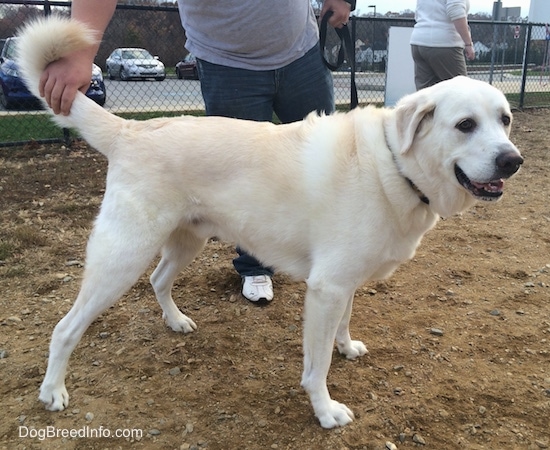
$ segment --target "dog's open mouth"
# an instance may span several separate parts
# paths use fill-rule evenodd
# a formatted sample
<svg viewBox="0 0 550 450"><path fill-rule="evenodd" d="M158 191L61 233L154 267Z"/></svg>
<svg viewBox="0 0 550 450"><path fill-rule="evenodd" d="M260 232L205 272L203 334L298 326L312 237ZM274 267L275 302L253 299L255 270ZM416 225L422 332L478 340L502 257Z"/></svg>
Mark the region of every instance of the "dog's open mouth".
<svg viewBox="0 0 550 450"><path fill-rule="evenodd" d="M491 201L496 200L501 197L503 193L504 181L501 179L491 181L487 183L480 183L470 180L457 164L455 167L455 175L460 184L471 193L471 195L480 200Z"/></svg>

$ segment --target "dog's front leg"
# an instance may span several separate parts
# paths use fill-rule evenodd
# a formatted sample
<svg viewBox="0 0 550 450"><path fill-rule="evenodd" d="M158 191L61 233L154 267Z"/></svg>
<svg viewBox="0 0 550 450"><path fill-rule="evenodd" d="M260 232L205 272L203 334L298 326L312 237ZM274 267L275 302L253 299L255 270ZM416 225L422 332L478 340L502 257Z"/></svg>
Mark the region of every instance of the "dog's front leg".
<svg viewBox="0 0 550 450"><path fill-rule="evenodd" d="M315 414L323 428L332 428L338 426L343 426L351 422L354 417L353 412L345 405L331 399L327 386L327 377L331 362L331 358L336 334L339 324L344 318L348 305L348 300L354 292L322 283L315 285L308 280L308 288L305 301L304 324L304 368L302 380L302 387L308 392Z"/></svg>

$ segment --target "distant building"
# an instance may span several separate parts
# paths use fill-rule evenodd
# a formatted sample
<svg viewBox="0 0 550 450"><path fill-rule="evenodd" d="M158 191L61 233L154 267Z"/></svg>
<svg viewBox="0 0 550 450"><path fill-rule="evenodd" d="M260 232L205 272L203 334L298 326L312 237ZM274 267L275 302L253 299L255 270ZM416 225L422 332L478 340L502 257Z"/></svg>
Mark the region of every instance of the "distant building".
<svg viewBox="0 0 550 450"><path fill-rule="evenodd" d="M517 22L522 20L521 13L521 7L502 7L500 12L500 16L498 20L502 21Z"/></svg>

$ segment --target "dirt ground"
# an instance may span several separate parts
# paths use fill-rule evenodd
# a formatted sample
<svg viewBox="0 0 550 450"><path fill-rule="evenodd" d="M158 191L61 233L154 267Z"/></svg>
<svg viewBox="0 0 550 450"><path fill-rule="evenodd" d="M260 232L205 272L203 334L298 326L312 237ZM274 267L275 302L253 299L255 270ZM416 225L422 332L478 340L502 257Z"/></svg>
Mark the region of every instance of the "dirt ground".
<svg viewBox="0 0 550 450"><path fill-rule="evenodd" d="M165 327L146 273L126 296L91 325L70 360L67 383L72 402L64 412L48 413L36 398L46 367L50 335L56 323L68 311L78 291L83 271L86 239L103 195L106 161L84 144L75 144L70 151L58 146L32 146L0 149L0 390L1 396L0 449L337 449L384 449L388 441L398 448L455 449L550 449L550 156L548 130L549 110L516 112L512 138L527 159L519 175L508 183L503 201L478 205L464 215L441 221L425 238L415 258L402 266L390 280L366 285L357 292L351 328L353 337L365 341L370 353L356 361L349 361L334 352L329 381L331 395L354 410L357 419L347 427L327 431L320 427L300 383L302 366L301 325L304 285L279 274L274 279L276 299L266 307L253 306L240 296L240 282L231 265L233 246L212 241L194 263L182 273L174 288L174 298L183 311L197 321L198 331L184 336Z"/></svg>

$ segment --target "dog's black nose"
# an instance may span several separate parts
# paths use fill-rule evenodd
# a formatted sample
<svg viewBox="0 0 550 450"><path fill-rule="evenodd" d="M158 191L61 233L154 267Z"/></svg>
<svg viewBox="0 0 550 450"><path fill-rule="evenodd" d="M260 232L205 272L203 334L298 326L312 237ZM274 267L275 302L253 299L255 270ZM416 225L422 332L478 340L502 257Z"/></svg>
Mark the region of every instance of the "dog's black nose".
<svg viewBox="0 0 550 450"><path fill-rule="evenodd" d="M501 153L496 159L496 164L499 172L503 178L509 177L518 171L520 167L523 162L523 158L516 152L509 151Z"/></svg>

